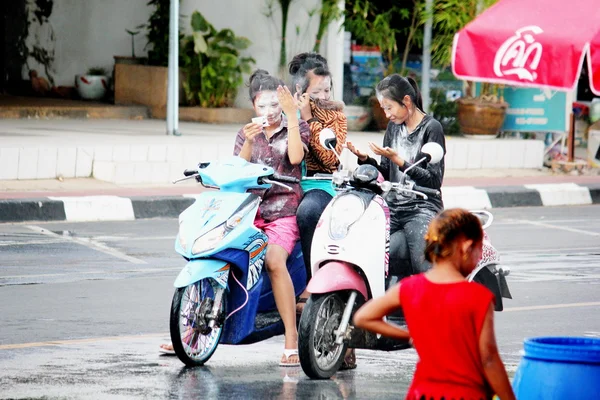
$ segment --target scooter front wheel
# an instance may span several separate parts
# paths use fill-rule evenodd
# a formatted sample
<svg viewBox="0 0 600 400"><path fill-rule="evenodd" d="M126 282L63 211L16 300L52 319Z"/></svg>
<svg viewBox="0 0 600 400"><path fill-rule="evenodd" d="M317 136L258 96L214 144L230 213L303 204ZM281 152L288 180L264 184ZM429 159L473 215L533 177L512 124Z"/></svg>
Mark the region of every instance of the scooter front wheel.
<svg viewBox="0 0 600 400"><path fill-rule="evenodd" d="M211 279L204 279L185 287L176 289L173 298L170 317L170 332L173 348L179 359L187 366L201 366L209 360L218 346L224 322L225 304L222 287ZM217 315L213 315L215 300L220 302Z"/></svg>
<svg viewBox="0 0 600 400"><path fill-rule="evenodd" d="M303 310L299 325L299 332L298 345L300 362L303 370L310 379L328 379L338 371L343 361L347 346L345 342L341 344L336 344L336 332L340 325L345 306L345 302L338 293L328 293L324 294L311 294Z"/></svg>

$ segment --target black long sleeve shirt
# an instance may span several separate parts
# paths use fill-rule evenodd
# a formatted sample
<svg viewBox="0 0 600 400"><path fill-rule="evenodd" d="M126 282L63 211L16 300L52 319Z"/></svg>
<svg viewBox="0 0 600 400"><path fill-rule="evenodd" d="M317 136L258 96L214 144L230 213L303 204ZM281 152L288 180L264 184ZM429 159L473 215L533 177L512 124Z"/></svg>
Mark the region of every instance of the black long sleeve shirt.
<svg viewBox="0 0 600 400"><path fill-rule="evenodd" d="M386 180L393 182L399 182L403 175L405 170L414 163L424 144L430 142L435 142L441 145L446 153L444 132L441 124L430 115L426 115L413 132L409 134L405 124L399 124L389 123L383 139L383 147L389 147L396 150L401 158L405 160L404 166L401 168L386 157L382 156L380 163L370 157L362 163L359 159L359 164L370 164L376 166ZM430 210L437 213L443 210L443 203L441 198L430 196L425 201L422 197L411 194L404 194L391 191L386 195L385 199L389 206L392 216L397 212L412 211L422 208ZM441 190L445 168L444 157L439 163L423 165L422 163L408 171L407 178L414 181L416 185Z"/></svg>

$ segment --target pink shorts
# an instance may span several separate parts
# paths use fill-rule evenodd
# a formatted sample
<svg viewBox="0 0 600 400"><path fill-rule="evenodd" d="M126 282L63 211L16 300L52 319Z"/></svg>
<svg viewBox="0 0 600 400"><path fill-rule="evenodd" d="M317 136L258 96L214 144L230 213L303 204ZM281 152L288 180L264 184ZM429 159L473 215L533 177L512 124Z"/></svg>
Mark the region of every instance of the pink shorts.
<svg viewBox="0 0 600 400"><path fill-rule="evenodd" d="M254 225L265 232L269 240L269 244L275 244L280 246L285 249L289 256L291 254L297 241L299 238L299 229L296 220L296 216L283 217L270 222L265 221L261 217L257 216L254 221Z"/></svg>

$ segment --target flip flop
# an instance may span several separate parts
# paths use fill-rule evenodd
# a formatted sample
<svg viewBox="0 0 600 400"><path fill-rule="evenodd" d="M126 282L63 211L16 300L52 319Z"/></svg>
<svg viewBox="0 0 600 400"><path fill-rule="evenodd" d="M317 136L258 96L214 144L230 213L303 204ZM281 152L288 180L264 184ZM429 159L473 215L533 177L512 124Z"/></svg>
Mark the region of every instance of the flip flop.
<svg viewBox="0 0 600 400"><path fill-rule="evenodd" d="M175 351L173 349L169 349L162 347L165 346L170 346L164 344L159 347L159 352L165 355L175 355Z"/></svg>
<svg viewBox="0 0 600 400"><path fill-rule="evenodd" d="M296 349L284 349L284 357L285 355L286 362L281 362L280 361L279 366L284 367L296 367L300 366L300 362L299 361L294 363L288 361L291 356L298 356L298 350Z"/></svg>

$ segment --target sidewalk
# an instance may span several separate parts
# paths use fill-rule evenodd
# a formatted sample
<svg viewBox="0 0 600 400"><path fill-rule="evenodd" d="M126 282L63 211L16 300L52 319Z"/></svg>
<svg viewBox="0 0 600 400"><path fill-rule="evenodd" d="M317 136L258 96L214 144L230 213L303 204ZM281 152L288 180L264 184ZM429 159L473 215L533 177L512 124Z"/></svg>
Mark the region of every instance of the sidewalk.
<svg viewBox="0 0 600 400"><path fill-rule="evenodd" d="M217 160L230 155L234 138L239 126L190 123L180 123L181 137L165 136L165 121L155 120L130 121L126 120L0 120L0 222L18 222L40 220L78 221L129 220L137 218L176 217L204 189L191 180L171 185L172 180L180 178L184 169L192 167L200 161ZM550 206L600 203L600 175L571 176L554 174L541 166L542 141L501 139L481 141L450 137L447 141L446 172L442 191L445 207L463 207L471 209L524 206ZM369 141L379 142L383 135L379 132L349 132L348 138L360 147L366 147ZM344 161L351 168L355 162L347 156Z"/></svg>
<svg viewBox="0 0 600 400"><path fill-rule="evenodd" d="M176 217L187 207L192 204L196 196L206 190L191 180L168 186L118 185L87 178L77 179L21 181L0 181L0 222L51 221L95 221L128 220L144 218ZM600 176L558 176L540 172L536 175L523 171L511 171L512 177L506 171L487 171L488 176L471 177L458 173L449 172L442 189L445 208L462 207L470 209L487 209L503 207L546 206L600 204Z"/></svg>

